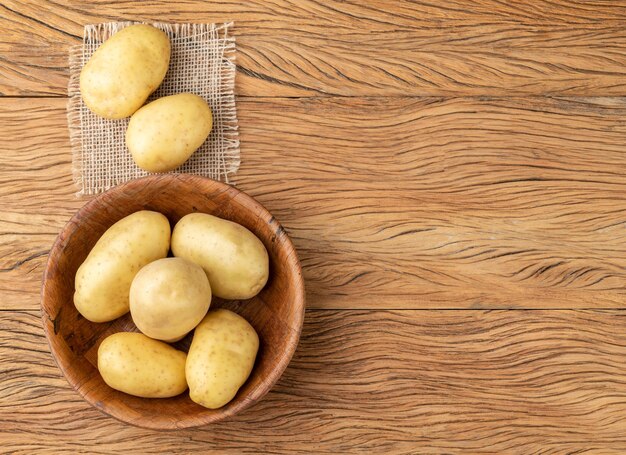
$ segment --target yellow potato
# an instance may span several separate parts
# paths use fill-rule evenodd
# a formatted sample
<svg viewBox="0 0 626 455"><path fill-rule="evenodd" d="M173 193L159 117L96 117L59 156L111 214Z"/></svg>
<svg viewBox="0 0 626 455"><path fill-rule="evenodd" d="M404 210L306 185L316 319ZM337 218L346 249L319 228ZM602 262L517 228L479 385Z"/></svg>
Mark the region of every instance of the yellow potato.
<svg viewBox="0 0 626 455"><path fill-rule="evenodd" d="M101 344L98 350L98 369L105 382L114 389L136 396L150 398L159 398L172 397L180 394L188 388L185 375L186 354L165 343L154 340L140 333L119 332L109 336Z"/></svg>
<svg viewBox="0 0 626 455"><path fill-rule="evenodd" d="M195 330L193 340L187 357L186 370L186 376L190 391L190 396L193 401L207 408L214 409L223 406L233 399L239 389L245 382L252 371L259 346L259 338L253 327L242 317L230 311L223 309L210 311Z"/></svg>
<svg viewBox="0 0 626 455"><path fill-rule="evenodd" d="M191 93L182 93L158 99L144 106L132 115L126 133L126 143L136 164L141 168L149 172L164 172L173 170L184 163L206 140L212 128L212 111L204 99Z"/></svg>
<svg viewBox="0 0 626 455"><path fill-rule="evenodd" d="M168 68L171 50L169 39L164 32L149 25L138 24L127 27L116 33L99 47L83 68L80 75L80 89L83 100L89 109L99 116L110 119L117 119L130 116L142 106L148 97L162 83Z"/></svg>
<svg viewBox="0 0 626 455"><path fill-rule="evenodd" d="M135 325L146 335L153 338L171 342L179 340L190 331L196 327L206 314L211 302L211 289L206 275L200 266L181 258L164 258L151 263L142 268L133 280L130 290L130 311Z"/></svg>
<svg viewBox="0 0 626 455"><path fill-rule="evenodd" d="M208 214L193 213L185 216L176 224L172 236L172 251L175 256L187 259L200 265L207 274L213 294L218 297L226 299L246 299L255 296L266 284L269 273L269 260L267 251L262 243L252 232L240 225Z"/></svg>
<svg viewBox="0 0 626 455"><path fill-rule="evenodd" d="M129 311L129 293L132 280L140 269L148 263L167 256L170 242L170 225L166 217L160 213L149 211L139 211L124 218L113 225L102 235L76 273L75 282L74 305L84 317L93 322L103 322L115 319Z"/></svg>

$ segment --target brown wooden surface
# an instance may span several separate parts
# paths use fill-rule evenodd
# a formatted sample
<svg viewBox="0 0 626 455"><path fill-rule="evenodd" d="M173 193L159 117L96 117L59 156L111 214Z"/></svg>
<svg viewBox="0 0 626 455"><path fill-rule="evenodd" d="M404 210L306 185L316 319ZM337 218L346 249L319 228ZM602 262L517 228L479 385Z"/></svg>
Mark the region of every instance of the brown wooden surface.
<svg viewBox="0 0 626 455"><path fill-rule="evenodd" d="M24 2L5 0L0 7L0 94L0 269L0 448L7 453L295 453L624 453L626 449L626 346L623 308L626 298L626 2L620 1L327 2L307 1L198 2ZM85 200L75 199L65 115L68 46L79 43L84 23L135 19L170 21L234 21L238 47L237 91L243 162L235 183L263 203L286 227L302 259L309 309L299 350L274 391L235 419L195 430L163 433L129 427L99 413L70 388L53 361L39 319L39 290L44 262L57 233Z"/></svg>
<svg viewBox="0 0 626 455"><path fill-rule="evenodd" d="M238 52L238 94L251 96L374 95L507 95L514 94L623 95L625 88L626 5L623 1L521 0L428 1L326 2L315 0L257 0L242 2L213 2L191 1L173 3L166 0L137 3L122 1L67 1L64 8L58 1L40 1L3 0L0 26L8 32L0 44L3 66L0 70L0 92L9 95L66 95L67 47L81 42L83 24L125 19L180 22L193 21L236 21Z"/></svg>
<svg viewBox="0 0 626 455"><path fill-rule="evenodd" d="M43 335L38 311L0 312L0 360L3 366L3 452L19 454L72 452L99 453L262 453L282 454L303 453L557 453L622 453L626 443L623 419L626 412L626 382L623 376L626 365L626 314L621 311L556 311L406 310L402 311L316 310L308 310L300 344L292 362L275 388L252 408L230 420L197 429L163 432L132 428L100 413L69 388L51 357Z"/></svg>

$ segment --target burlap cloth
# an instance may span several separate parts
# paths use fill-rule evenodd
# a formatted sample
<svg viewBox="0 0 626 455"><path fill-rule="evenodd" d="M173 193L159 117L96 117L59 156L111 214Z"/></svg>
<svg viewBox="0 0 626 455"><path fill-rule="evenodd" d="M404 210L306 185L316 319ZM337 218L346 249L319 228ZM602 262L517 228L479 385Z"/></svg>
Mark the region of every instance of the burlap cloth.
<svg viewBox="0 0 626 455"><path fill-rule="evenodd" d="M208 139L191 157L188 161L173 172L192 173L228 182L228 177L237 171L240 161L236 111L234 93L235 63L235 40L227 34L232 23L219 25L213 24L173 24L156 23L152 25L164 31L170 39L172 52L168 71L162 85L149 97L148 102L160 97L186 92L194 93L206 99L213 111L213 129ZM128 119L108 120L96 116L83 103L79 89L79 77L81 69L99 45L118 30L133 24L133 22L118 22L85 26L83 44L70 49L70 78L68 88L68 120L73 158L74 180L79 190L78 194L96 194L121 183L149 174L136 166L125 144L125 135Z"/></svg>

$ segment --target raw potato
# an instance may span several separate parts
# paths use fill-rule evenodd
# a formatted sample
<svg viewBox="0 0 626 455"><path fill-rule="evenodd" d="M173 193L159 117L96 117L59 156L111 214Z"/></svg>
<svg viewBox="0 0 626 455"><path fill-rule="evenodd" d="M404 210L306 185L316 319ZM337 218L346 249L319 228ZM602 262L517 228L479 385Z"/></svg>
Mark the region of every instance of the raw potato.
<svg viewBox="0 0 626 455"><path fill-rule="evenodd" d="M191 93L183 93L158 99L141 108L131 117L126 134L126 143L136 164L141 168L149 172L165 172L173 170L183 164L206 140L212 128L212 111L204 99Z"/></svg>
<svg viewBox="0 0 626 455"><path fill-rule="evenodd" d="M83 68L80 75L80 89L83 100L89 109L99 116L110 119L118 119L130 116L142 106L148 97L162 83L168 68L171 50L169 39L165 33L149 25L140 24L127 27L116 33L99 47Z"/></svg>
<svg viewBox="0 0 626 455"><path fill-rule="evenodd" d="M148 398L159 398L172 397L180 394L188 388L185 375L186 354L162 342L154 340L140 333L119 332L107 337L101 344L98 350L98 369L105 382L114 389L136 396Z"/></svg>
<svg viewBox="0 0 626 455"><path fill-rule="evenodd" d="M252 371L259 346L259 338L253 327L242 317L230 311L223 309L210 311L195 330L193 340L188 354L186 366L186 376L189 386L191 400L212 410L223 406L233 399L239 389L245 382Z"/></svg>
<svg viewBox="0 0 626 455"><path fill-rule="evenodd" d="M100 238L76 273L74 303L79 312L91 322L103 322L115 319L129 311L129 293L132 280L140 269L148 263L167 256L170 242L170 227L168 219L160 213L149 211L139 211L124 218L113 225Z"/></svg>
<svg viewBox="0 0 626 455"><path fill-rule="evenodd" d="M175 256L187 259L200 265L208 276L213 295L226 299L247 299L256 295L266 284L269 273L269 261L268 254L263 244L252 232L240 225L208 214L194 213L185 216L176 224L172 236L172 251Z"/></svg>
<svg viewBox="0 0 626 455"><path fill-rule="evenodd" d="M153 338L170 342L177 341L198 325L208 311L211 300L211 289L206 275L201 267L182 258L164 258L151 263L142 268L133 280L130 290L130 311L135 325L146 335Z"/></svg>

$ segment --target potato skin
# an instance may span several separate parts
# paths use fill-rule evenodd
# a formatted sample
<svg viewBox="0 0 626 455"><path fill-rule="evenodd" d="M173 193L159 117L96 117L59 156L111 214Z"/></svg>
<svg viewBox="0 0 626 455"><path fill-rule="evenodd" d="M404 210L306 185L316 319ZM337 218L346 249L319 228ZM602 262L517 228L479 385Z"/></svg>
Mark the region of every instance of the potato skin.
<svg viewBox="0 0 626 455"><path fill-rule="evenodd" d="M148 97L162 82L168 69L171 51L170 41L163 31L146 24L138 24L124 28L105 41L96 51L82 69L80 76L80 89L83 100L89 109L97 115L109 119L118 119L130 116L142 106Z"/></svg>
<svg viewBox="0 0 626 455"><path fill-rule="evenodd" d="M265 285L269 275L269 257L264 245L252 232L240 225L211 215L200 213L194 213L184 216L174 227L172 238L172 251L175 256L187 259L200 265L208 276L213 295L226 299L247 299L257 295Z"/></svg>
<svg viewBox="0 0 626 455"><path fill-rule="evenodd" d="M137 274L133 280L130 290L130 311L134 322L141 332L152 338L170 342L179 340L196 327L206 314L209 308L211 300L211 289L206 275L200 266L181 258L163 258L144 266Z"/></svg>
<svg viewBox="0 0 626 455"><path fill-rule="evenodd" d="M132 280L140 269L148 263L167 256L170 242L170 225L166 217L160 213L149 211L138 211L122 219L109 228L100 238L76 272L75 283L74 304L80 313L87 319L93 322L106 322L117 318L129 311L129 293Z"/></svg>
<svg viewBox="0 0 626 455"><path fill-rule="evenodd" d="M202 145L209 135L212 128L212 111L204 99L191 93L182 93L160 98L144 106L132 115L126 133L126 143L136 164L141 168L149 172L165 172L173 170L181 165Z"/></svg>
<svg viewBox="0 0 626 455"><path fill-rule="evenodd" d="M186 354L164 343L150 338L140 333L120 332L109 336L101 344L98 350L98 369L105 382L114 389L136 396L150 398L159 398L172 397L180 394L188 388L185 375Z"/></svg>
<svg viewBox="0 0 626 455"><path fill-rule="evenodd" d="M186 375L190 390L190 398L195 402L212 410L223 406L232 400L241 386L245 383L252 370L259 347L259 338L253 327L242 317L228 310L220 309L210 311L195 330L193 340L187 357L186 370Z"/></svg>

